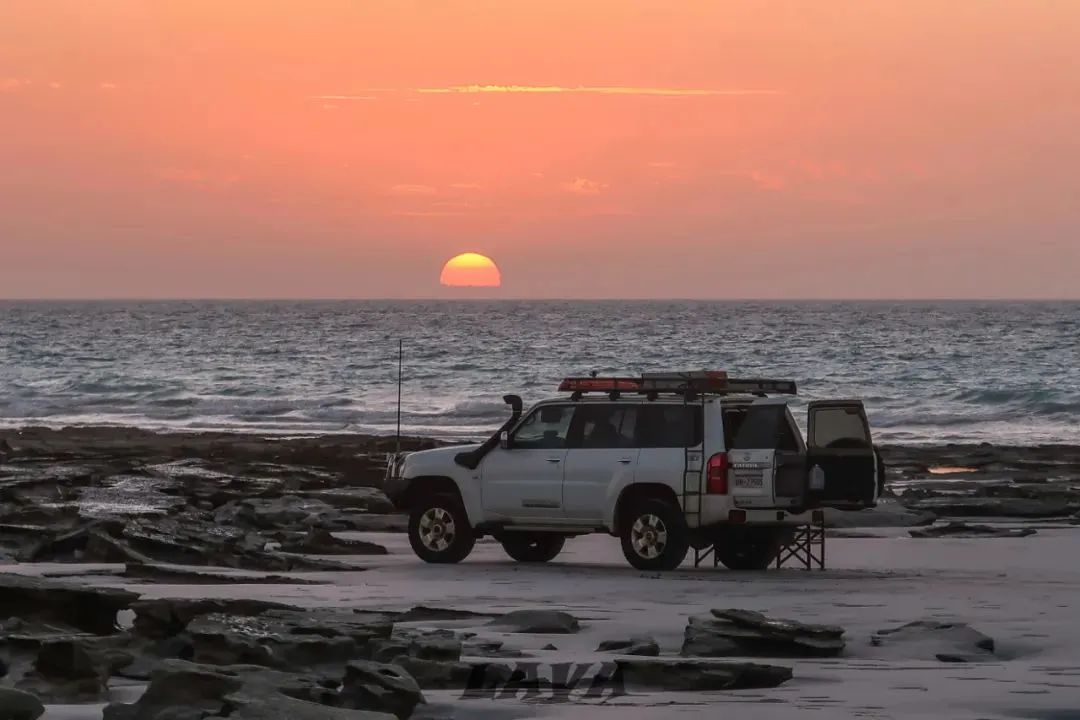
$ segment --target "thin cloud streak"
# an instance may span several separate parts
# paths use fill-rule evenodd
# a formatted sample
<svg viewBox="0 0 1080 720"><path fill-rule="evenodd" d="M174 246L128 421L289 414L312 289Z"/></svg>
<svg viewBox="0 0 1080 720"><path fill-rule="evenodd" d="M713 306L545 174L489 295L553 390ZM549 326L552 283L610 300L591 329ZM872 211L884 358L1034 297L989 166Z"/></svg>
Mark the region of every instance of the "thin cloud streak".
<svg viewBox="0 0 1080 720"><path fill-rule="evenodd" d="M439 87L426 87L402 89L362 89L359 94L318 95L314 99L320 100L345 100L368 101L376 99L375 94L410 94L433 95L475 94L521 94L550 95L561 94L687 97L779 95L787 94L780 90L744 88L714 89L613 86L542 86L520 85L481 85L476 84Z"/></svg>

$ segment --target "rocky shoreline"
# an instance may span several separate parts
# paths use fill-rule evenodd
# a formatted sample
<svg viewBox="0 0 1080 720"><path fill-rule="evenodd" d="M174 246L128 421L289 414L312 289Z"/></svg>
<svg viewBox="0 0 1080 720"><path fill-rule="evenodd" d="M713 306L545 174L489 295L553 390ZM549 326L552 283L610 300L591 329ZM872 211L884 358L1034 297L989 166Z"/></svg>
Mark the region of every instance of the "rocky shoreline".
<svg viewBox="0 0 1080 720"><path fill-rule="evenodd" d="M558 650L552 645L524 651L507 637L576 636L584 623L537 597L540 608L487 614L447 607L301 607L281 600L280 589L356 583L389 553L382 543L405 526L379 488L392 438L359 436L268 437L223 433L155 433L139 429L94 428L0 430L0 554L0 681L0 719L35 720L47 703L100 703L106 720L163 720L167 718L297 718L313 720L453 717L427 714L425 692L569 693L576 689L560 678L530 675L529 654ZM1025 537L1036 532L954 522L958 518L1035 520L1060 527L1080 523L1080 446L1004 447L999 446L884 447L889 496L876 511L828 514L833 528L907 527L920 544L938 538ZM792 666L776 659L834 657L845 651L844 628L764 617L757 609L718 609L689 619L680 651L641 633L604 639L585 663L587 680L607 689L625 682L637 693L777 688L793 678ZM864 645L879 654L952 663L994 661L992 641L968 627L912 617L904 627L882 630ZM69 581L18 574L20 568L56 567L55 563L71 565ZM140 688L134 703L115 701L113 691L127 682ZM436 446L434 439L406 438L401 447L412 450ZM238 597L214 597L213 587L238 586ZM158 586L166 595L154 598L143 593Z"/></svg>

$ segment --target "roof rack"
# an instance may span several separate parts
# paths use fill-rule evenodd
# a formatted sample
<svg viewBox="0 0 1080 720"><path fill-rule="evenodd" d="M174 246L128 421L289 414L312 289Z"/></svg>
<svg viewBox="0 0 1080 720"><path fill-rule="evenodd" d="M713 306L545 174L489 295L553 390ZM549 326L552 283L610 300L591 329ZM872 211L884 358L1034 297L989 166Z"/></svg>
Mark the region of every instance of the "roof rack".
<svg viewBox="0 0 1080 720"><path fill-rule="evenodd" d="M725 371L694 371L690 372L658 372L644 373L639 377L567 377L560 383L559 390L563 392L572 392L576 395L593 392L613 394L628 393L655 395L663 393L674 394L752 394L761 396L771 394L796 395L797 390L795 381L763 378L730 378Z"/></svg>

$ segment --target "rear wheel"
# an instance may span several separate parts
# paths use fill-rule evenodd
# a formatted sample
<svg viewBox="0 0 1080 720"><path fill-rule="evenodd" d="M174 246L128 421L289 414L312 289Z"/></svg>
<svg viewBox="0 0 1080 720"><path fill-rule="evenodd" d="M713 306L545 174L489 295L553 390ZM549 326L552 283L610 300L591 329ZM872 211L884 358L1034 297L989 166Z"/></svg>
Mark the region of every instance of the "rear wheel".
<svg viewBox="0 0 1080 720"><path fill-rule="evenodd" d="M670 503L656 498L635 503L623 522L620 534L624 556L631 565L640 570L674 570L682 563L689 549L689 536L681 510Z"/></svg>
<svg viewBox="0 0 1080 720"><path fill-rule="evenodd" d="M770 528L765 528L743 533L734 533L716 544L715 549L716 556L725 567L732 570L763 570L768 568L778 555L784 538L784 531Z"/></svg>
<svg viewBox="0 0 1080 720"><path fill-rule="evenodd" d="M457 563L466 558L471 552L475 544L476 537L459 499L451 494L438 494L415 504L410 514L409 529L409 541L416 555L428 563Z"/></svg>
<svg viewBox="0 0 1080 720"><path fill-rule="evenodd" d="M533 563L547 562L555 558L562 550L566 539L559 535L547 533L506 533L501 539L502 546L508 555L513 559L520 562Z"/></svg>

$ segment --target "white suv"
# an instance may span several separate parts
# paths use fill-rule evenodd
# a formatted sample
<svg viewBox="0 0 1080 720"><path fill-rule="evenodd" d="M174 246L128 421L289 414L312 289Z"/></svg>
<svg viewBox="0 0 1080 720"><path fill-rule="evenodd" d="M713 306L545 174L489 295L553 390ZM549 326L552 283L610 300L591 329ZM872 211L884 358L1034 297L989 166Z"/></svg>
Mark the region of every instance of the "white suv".
<svg viewBox="0 0 1080 720"><path fill-rule="evenodd" d="M513 412L509 421L484 444L443 448L391 456L384 490L399 509L410 513L409 536L414 552L427 562L452 563L465 559L479 536L490 534L500 541L512 559L544 563L558 555L567 537L602 531L621 538L624 555L632 566L645 570L669 570L680 566L690 548L714 547L719 560L732 569L763 569L769 565L795 526L810 523L817 508L863 509L876 505L884 469L873 445L866 414L860 400L834 400L809 403L806 441L783 398L769 395L795 395L794 381L728 378L723 372L645 374L638 378L567 378L559 388L570 396L540 402L522 417L520 397L505 396Z"/></svg>

